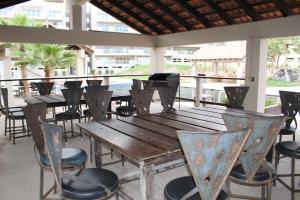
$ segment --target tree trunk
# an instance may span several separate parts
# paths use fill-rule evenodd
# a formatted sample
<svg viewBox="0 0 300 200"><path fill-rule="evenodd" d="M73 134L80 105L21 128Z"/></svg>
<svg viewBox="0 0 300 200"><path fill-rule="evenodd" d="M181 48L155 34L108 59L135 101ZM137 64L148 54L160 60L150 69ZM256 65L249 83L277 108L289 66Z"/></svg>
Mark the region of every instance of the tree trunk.
<svg viewBox="0 0 300 200"><path fill-rule="evenodd" d="M51 73L51 70L46 67L45 68L44 70L45 74L45 78L49 78ZM46 79L45 82L50 82L50 79Z"/></svg>
<svg viewBox="0 0 300 200"><path fill-rule="evenodd" d="M30 95L29 84L27 80L23 80L24 90L24 94L26 97ZM28 78L26 65L21 65L20 70L21 68L21 75L22 79L26 79Z"/></svg>
<svg viewBox="0 0 300 200"><path fill-rule="evenodd" d="M279 67L280 55L278 55L277 58L276 66L277 72L278 74L279 70Z"/></svg>

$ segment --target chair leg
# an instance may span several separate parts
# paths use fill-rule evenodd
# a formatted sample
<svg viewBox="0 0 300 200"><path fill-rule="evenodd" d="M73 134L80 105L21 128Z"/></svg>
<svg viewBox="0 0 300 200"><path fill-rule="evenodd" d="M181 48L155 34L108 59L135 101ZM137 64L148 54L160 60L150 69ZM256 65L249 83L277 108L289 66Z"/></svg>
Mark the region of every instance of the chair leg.
<svg viewBox="0 0 300 200"><path fill-rule="evenodd" d="M15 135L16 131L15 128L16 130L15 119L13 119L13 136L12 134L13 138L13 144L15 144Z"/></svg>
<svg viewBox="0 0 300 200"><path fill-rule="evenodd" d="M25 126L24 119L22 119L22 126L23 132L25 135L26 131Z"/></svg>
<svg viewBox="0 0 300 200"><path fill-rule="evenodd" d="M90 162L93 163L93 150L92 147L93 149L93 144L91 136L89 136L90 144Z"/></svg>
<svg viewBox="0 0 300 200"><path fill-rule="evenodd" d="M265 185L262 185L261 194L261 198L262 200L266 200L265 195L266 194Z"/></svg>
<svg viewBox="0 0 300 200"><path fill-rule="evenodd" d="M63 119L63 123L64 137L66 143L67 141L67 135L66 130L65 121Z"/></svg>
<svg viewBox="0 0 300 200"><path fill-rule="evenodd" d="M272 181L270 181L267 186L267 200L271 200L272 192Z"/></svg>
<svg viewBox="0 0 300 200"><path fill-rule="evenodd" d="M279 140L280 143L282 140L282 135L280 135Z"/></svg>
<svg viewBox="0 0 300 200"><path fill-rule="evenodd" d="M115 198L117 200L119 200L119 191L116 191Z"/></svg>
<svg viewBox="0 0 300 200"><path fill-rule="evenodd" d="M40 169L40 192L39 199L42 200L43 198L43 192L44 178L43 168L41 166Z"/></svg>
<svg viewBox="0 0 300 200"><path fill-rule="evenodd" d="M295 132L293 135L293 141L295 141Z"/></svg>
<svg viewBox="0 0 300 200"><path fill-rule="evenodd" d="M7 128L8 130L7 123L8 119L6 113L5 115L5 129L4 134L6 137L7 133Z"/></svg>
<svg viewBox="0 0 300 200"><path fill-rule="evenodd" d="M9 140L11 140L12 131L11 124L11 119L9 117L9 128L8 126L9 134Z"/></svg>
<svg viewBox="0 0 300 200"><path fill-rule="evenodd" d="M74 136L73 123L73 119L71 119L71 132L72 138Z"/></svg>
<svg viewBox="0 0 300 200"><path fill-rule="evenodd" d="M277 175L278 166L279 164L280 154L277 150L276 152L275 157L275 172ZM273 181L273 185L276 186L276 177Z"/></svg>
<svg viewBox="0 0 300 200"><path fill-rule="evenodd" d="M295 200L295 160L296 159L292 158L291 169L291 200Z"/></svg>

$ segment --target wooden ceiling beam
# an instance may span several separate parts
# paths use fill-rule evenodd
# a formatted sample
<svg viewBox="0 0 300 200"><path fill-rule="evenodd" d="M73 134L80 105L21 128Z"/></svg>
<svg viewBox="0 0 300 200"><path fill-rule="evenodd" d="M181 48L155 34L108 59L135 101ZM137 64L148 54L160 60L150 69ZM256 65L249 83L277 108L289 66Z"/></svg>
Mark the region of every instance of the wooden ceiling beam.
<svg viewBox="0 0 300 200"><path fill-rule="evenodd" d="M262 17L254 10L256 9L252 9L254 8L248 4L245 0L234 0L247 15L254 21L262 20Z"/></svg>
<svg viewBox="0 0 300 200"><path fill-rule="evenodd" d="M146 7L138 2L139 1L133 0L127 0L131 5L143 12L147 15L152 18L160 24L167 28L168 29L172 32L176 32L177 30L172 25L165 21L160 17L156 15L156 14Z"/></svg>
<svg viewBox="0 0 300 200"><path fill-rule="evenodd" d="M232 18L217 5L214 1L208 0L204 0L205 3L220 16L220 18L224 20L228 25L230 25L235 23L234 19Z"/></svg>
<svg viewBox="0 0 300 200"><path fill-rule="evenodd" d="M176 3L180 5L183 8L191 15L195 18L201 23L208 28L213 26L213 23L212 23L204 16L200 13L186 1L178 0L176 0Z"/></svg>
<svg viewBox="0 0 300 200"><path fill-rule="evenodd" d="M288 7L286 3L282 0L274 0L273 2L275 5L280 11L283 15L285 17L293 14Z"/></svg>
<svg viewBox="0 0 300 200"><path fill-rule="evenodd" d="M121 4L123 3L116 0L109 0L111 1L106 1L108 2L112 5L119 9L120 10L133 18L137 21L141 23L148 28L157 34L162 34L162 31L159 29L154 25L150 23L145 19L141 17L137 14L132 11L123 5Z"/></svg>
<svg viewBox="0 0 300 200"><path fill-rule="evenodd" d="M108 14L120 21L126 24L137 31L143 34L147 34L147 35L151 34L149 32L145 30L133 23L129 21L129 20L114 12L108 8L104 6L96 0L92 0L90 3L97 7Z"/></svg>
<svg viewBox="0 0 300 200"><path fill-rule="evenodd" d="M185 28L185 29L190 30L192 29L188 23L183 19L178 16L177 14L172 12L166 5L162 3L158 0L151 0L153 1L149 1L153 4L163 12L167 15L171 17L175 21Z"/></svg>
<svg viewBox="0 0 300 200"><path fill-rule="evenodd" d="M23 3L28 1L30 0L3 0L5 1L0 1L0 9L16 5L17 4Z"/></svg>

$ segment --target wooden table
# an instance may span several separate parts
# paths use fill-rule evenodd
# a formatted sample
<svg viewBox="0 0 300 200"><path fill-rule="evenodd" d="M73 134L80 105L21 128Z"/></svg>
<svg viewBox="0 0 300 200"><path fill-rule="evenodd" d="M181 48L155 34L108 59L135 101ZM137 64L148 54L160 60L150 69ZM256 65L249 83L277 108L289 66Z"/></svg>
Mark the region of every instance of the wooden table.
<svg viewBox="0 0 300 200"><path fill-rule="evenodd" d="M50 95L44 96L36 95L38 96L34 96L24 97L24 101L29 104L42 103L46 103L47 105L47 107L52 108L57 107L66 106L66 102L64 97L62 96L64 95ZM113 92L113 94L111 100L112 101L119 101L117 100L126 101L131 101L131 96L128 91L124 91L124 92L119 91L117 92ZM86 103L84 99L82 98L80 103L83 104L85 104Z"/></svg>
<svg viewBox="0 0 300 200"><path fill-rule="evenodd" d="M241 115L264 116L268 114L244 111L217 106L205 106L207 107L191 108L176 111L175 113L159 113L138 117L131 117L115 119L104 121L78 124L86 133L96 140L108 146L126 157L126 159L139 166L140 170L139 174L141 199L146 200L154 198L153 183L153 176L160 166L183 158L183 156L177 136L176 130L195 131L225 131L226 129L221 114L226 112L231 113L240 113Z"/></svg>

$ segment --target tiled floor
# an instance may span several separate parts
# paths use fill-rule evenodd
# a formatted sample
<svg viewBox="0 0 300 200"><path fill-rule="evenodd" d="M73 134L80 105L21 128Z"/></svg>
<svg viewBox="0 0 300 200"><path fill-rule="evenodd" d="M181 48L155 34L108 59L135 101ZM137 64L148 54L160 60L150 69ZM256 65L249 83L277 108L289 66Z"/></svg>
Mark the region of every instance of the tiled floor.
<svg viewBox="0 0 300 200"><path fill-rule="evenodd" d="M24 138L16 140L16 145L12 145L8 138L3 136L4 122L3 115L0 119L0 128L1 126L0 135L0 200L34 200L38 199L39 183L39 167L35 159L33 152L33 143L32 138ZM155 175L155 185L154 190L155 200L163 200L163 189L166 183L176 177L187 175L188 171L186 165L178 168L163 172ZM273 186L272 199L277 200L286 200L290 199L290 192L278 183L276 187ZM123 168L120 163L109 166L107 168L112 170L121 176L122 174L138 170L138 168L127 162ZM123 185L125 188L127 193L134 197L134 199L139 200L139 180L137 180ZM250 195L260 195L260 188L251 188L232 184L232 191ZM73 138L68 141L67 146L79 147L89 152L89 146L88 139ZM280 172L288 172L290 168L289 161L288 159L282 159L280 163ZM53 182L52 174L48 172L45 172L46 187L49 187ZM152 108L152 110L157 111L161 110L159 104L155 104ZM300 162L297 162L297 171L300 172ZM106 157L104 161L110 161L110 157ZM297 194L296 199L300 199L300 194ZM88 167L92 166L88 161ZM297 183L300 181L297 178ZM298 140L300 140L298 135Z"/></svg>

